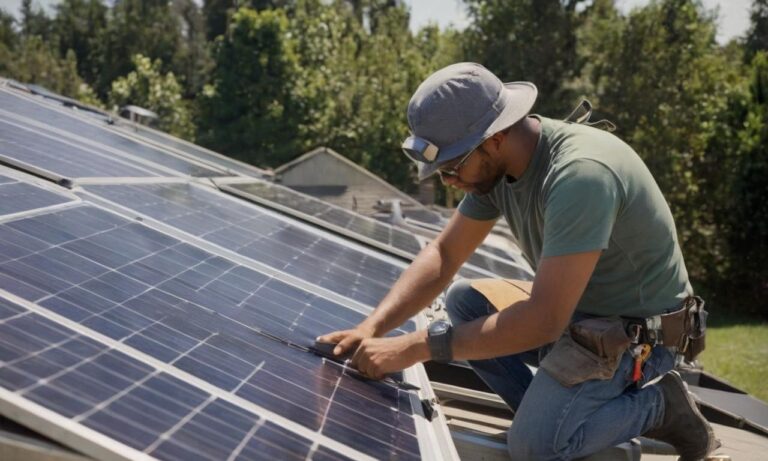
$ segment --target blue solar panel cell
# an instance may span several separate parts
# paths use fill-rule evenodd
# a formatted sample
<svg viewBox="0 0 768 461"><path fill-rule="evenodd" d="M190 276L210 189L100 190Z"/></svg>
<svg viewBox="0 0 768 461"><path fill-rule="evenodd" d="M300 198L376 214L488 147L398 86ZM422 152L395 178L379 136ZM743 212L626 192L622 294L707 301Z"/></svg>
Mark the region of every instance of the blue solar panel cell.
<svg viewBox="0 0 768 461"><path fill-rule="evenodd" d="M17 352L16 356L0 362L0 385L48 409L70 418L74 422L106 435L130 447L162 460L195 459L213 460L230 459L345 459L342 455L255 414L142 362L13 303L0 299L3 311L14 314L0 320L0 348L11 348Z"/></svg>
<svg viewBox="0 0 768 461"><path fill-rule="evenodd" d="M367 430L363 432L359 432L334 421L329 421L325 431L326 435L351 446L360 447L361 451L377 459L417 460L421 459L418 453L415 453L405 450L410 448L410 444L406 449L401 449L389 442L383 442L372 436Z"/></svg>
<svg viewBox="0 0 768 461"><path fill-rule="evenodd" d="M371 306L375 307L399 276L402 269L392 264L299 227L262 212L258 208L223 197L216 192L185 184L144 184L140 185L119 185L87 186L88 191L161 221L245 256Z"/></svg>
<svg viewBox="0 0 768 461"><path fill-rule="evenodd" d="M353 461L352 459L332 450L331 450L326 447L320 446L312 455L312 459L315 461Z"/></svg>
<svg viewBox="0 0 768 461"><path fill-rule="evenodd" d="M504 278L523 280L529 280L533 277L530 272L518 265L514 265L504 260L495 258L479 253L474 253L469 257L468 262L474 266L482 268L492 273Z"/></svg>
<svg viewBox="0 0 768 461"><path fill-rule="evenodd" d="M19 307L1 298L0 299L0 320L16 315L22 311Z"/></svg>
<svg viewBox="0 0 768 461"><path fill-rule="evenodd" d="M51 137L42 136L39 132L32 128L23 126L0 115L0 158L12 162L20 162L27 166L52 173L59 176L68 178L89 177L115 177L158 176L157 171L146 167L136 167L116 160L87 149L73 145Z"/></svg>
<svg viewBox="0 0 768 461"><path fill-rule="evenodd" d="M64 196L33 185L0 175L0 215L22 212L38 208L46 207L68 202L72 200Z"/></svg>
<svg viewBox="0 0 768 461"><path fill-rule="evenodd" d="M296 210L331 226L341 228L378 242L384 245L402 250L415 256L420 251L421 247L417 239L411 234L405 231L362 216L357 213L331 205L322 201L283 186L263 181L248 183L227 184L226 189L246 197L255 197L267 203L272 202Z"/></svg>
<svg viewBox="0 0 768 461"><path fill-rule="evenodd" d="M4 90L0 90L0 106L17 114L82 137L109 147L118 149L135 157L150 161L186 175L202 177L221 176L226 175L216 170L199 165L165 151L120 135L114 132L51 108ZM97 176L136 176L128 175L106 174ZM73 175L67 177L79 177L91 175Z"/></svg>
<svg viewBox="0 0 768 461"><path fill-rule="evenodd" d="M0 224L0 235L23 235L49 256L54 250L90 261L91 267L75 281L54 276L57 268L22 266L18 264L37 253L30 249L18 259L0 264L0 274L12 282L3 288L161 361L173 367L313 430L333 437L334 418L346 418L348 412L376 414L385 434L407 447L410 439L397 439L401 434L416 433L408 392L384 383L362 382L338 365L272 338L280 337L298 344L311 344L317 335L357 324L364 315L271 277L90 206L82 206ZM30 398L68 416L78 415L130 383L142 380L135 370L123 375L127 379L104 386L95 370L82 369L50 379L52 386L30 392ZM38 339L18 333L0 335L0 354L15 361L24 350L39 351ZM117 414L108 408L83 420L85 424L112 432ZM124 442L145 450L147 426L120 427ZM27 373L13 367L0 378L19 386L24 385ZM152 284L133 277L139 264L144 264L156 283ZM26 365L40 374L52 371L48 359ZM72 353L78 356L99 354L87 341ZM154 405L176 415L174 404L149 401ZM54 227L54 222L66 235L38 231L42 226ZM30 329L47 338L58 338L56 331ZM174 446L162 444L153 448L164 454ZM110 360L104 366L128 369ZM93 382L75 388L88 375ZM81 223L86 221L94 224L91 229ZM154 392L140 397L147 401ZM0 250L7 243L0 239ZM392 446L391 454L401 450Z"/></svg>
<svg viewBox="0 0 768 461"><path fill-rule="evenodd" d="M241 197L253 199L268 206L272 203L284 206L315 219L331 229L340 228L405 252L415 257L421 249L420 245L414 235L402 229L361 216L355 212L340 208L280 185L262 181L222 185L223 189ZM467 278L488 278L488 273L479 272L476 268L482 268L495 275L506 278L527 279L531 277L527 271L506 261L475 253L468 259L469 266L463 266L460 270L460 275ZM422 210L414 212L419 216L425 218L432 217L445 222L437 213ZM510 258L505 253L504 258Z"/></svg>
<svg viewBox="0 0 768 461"><path fill-rule="evenodd" d="M218 166L229 171L246 176L262 177L265 173L257 168L246 165L227 157L215 154L200 146L184 142L167 134L139 125L131 125L125 128L118 123L118 127L125 133L131 136L180 151L187 155Z"/></svg>

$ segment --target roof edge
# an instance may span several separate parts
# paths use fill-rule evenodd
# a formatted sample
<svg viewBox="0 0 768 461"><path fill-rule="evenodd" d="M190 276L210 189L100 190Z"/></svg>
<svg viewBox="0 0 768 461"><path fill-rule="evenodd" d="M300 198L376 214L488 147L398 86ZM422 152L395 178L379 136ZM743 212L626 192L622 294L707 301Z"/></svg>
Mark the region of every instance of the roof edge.
<svg viewBox="0 0 768 461"><path fill-rule="evenodd" d="M347 158L329 147L321 146L307 152L292 160L274 169L275 176L294 167L295 166L321 154L327 154L339 160L381 184L381 185L395 193L397 197L407 200L412 204L424 206L412 197L397 188L382 178L360 165Z"/></svg>

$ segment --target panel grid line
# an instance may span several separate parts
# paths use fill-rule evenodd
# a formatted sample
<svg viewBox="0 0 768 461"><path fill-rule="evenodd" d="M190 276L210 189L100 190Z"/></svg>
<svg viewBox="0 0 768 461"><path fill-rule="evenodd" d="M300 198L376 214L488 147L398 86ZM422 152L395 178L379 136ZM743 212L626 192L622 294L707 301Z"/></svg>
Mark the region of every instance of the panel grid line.
<svg viewBox="0 0 768 461"><path fill-rule="evenodd" d="M227 461L234 461L240 454L247 444L260 428L267 422L263 419L259 419L240 442L238 445L228 458Z"/></svg>
<svg viewBox="0 0 768 461"><path fill-rule="evenodd" d="M159 436L156 441L145 449L145 453L150 453L156 449L160 444L166 441L177 431L189 421L204 408L215 400L215 396L211 395L208 398L196 407L170 429Z"/></svg>
<svg viewBox="0 0 768 461"><path fill-rule="evenodd" d="M293 421L238 396L234 395L206 382L195 376L164 363L142 352L136 350L46 309L17 296L0 288L0 296L22 306L70 329L128 355L155 368L190 384L218 398L232 403L267 419L273 421L290 430L311 440L319 440L322 444L356 460L374 460L370 456L356 450L329 437L306 428Z"/></svg>

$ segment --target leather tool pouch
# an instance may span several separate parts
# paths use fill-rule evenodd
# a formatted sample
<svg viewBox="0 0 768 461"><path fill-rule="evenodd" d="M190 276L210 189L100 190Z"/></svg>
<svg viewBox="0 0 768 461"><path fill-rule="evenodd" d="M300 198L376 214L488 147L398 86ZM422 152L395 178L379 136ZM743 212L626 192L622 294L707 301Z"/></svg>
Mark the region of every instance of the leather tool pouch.
<svg viewBox="0 0 768 461"><path fill-rule="evenodd" d="M552 349L541 362L540 367L565 387L570 387L592 379L600 379L604 380L613 378L623 355L632 342L625 332L623 321L619 319L603 318L591 318L572 323L564 335L557 341Z"/></svg>
<svg viewBox="0 0 768 461"><path fill-rule="evenodd" d="M668 347L676 347L679 353L684 355L686 362L692 362L705 348L706 321L708 313L704 308L705 304L701 297L691 296L684 300L682 309L661 316L661 325L663 332L663 344Z"/></svg>

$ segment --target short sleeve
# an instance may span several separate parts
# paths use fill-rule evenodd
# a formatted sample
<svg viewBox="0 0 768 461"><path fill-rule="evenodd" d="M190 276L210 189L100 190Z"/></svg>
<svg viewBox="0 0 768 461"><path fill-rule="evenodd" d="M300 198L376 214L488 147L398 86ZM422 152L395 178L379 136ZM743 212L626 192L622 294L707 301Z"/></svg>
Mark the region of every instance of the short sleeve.
<svg viewBox="0 0 768 461"><path fill-rule="evenodd" d="M479 196L468 192L463 198L458 207L459 212L463 215L472 219L484 221L497 219L501 214L499 208L494 204L490 198L490 195Z"/></svg>
<svg viewBox="0 0 768 461"><path fill-rule="evenodd" d="M590 160L577 160L566 165L553 181L550 190L544 197L544 228L542 257L548 257L607 249L615 222L625 196L624 190L618 178L611 169L601 163Z"/></svg>

